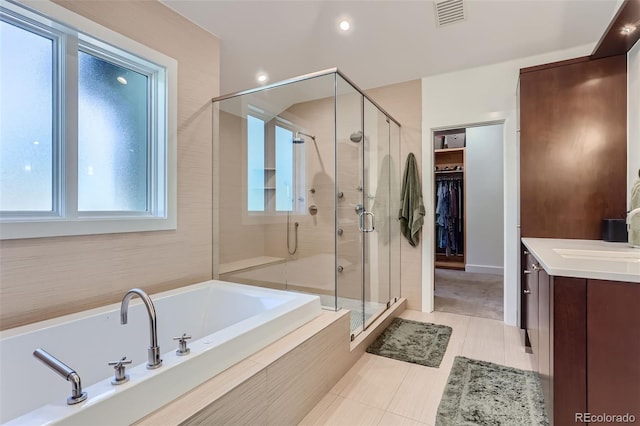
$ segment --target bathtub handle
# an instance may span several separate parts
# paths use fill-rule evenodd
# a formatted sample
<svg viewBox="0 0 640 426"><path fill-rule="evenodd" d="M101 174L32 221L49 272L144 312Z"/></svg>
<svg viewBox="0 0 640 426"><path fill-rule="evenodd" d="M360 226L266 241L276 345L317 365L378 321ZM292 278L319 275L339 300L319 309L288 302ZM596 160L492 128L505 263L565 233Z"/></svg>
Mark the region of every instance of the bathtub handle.
<svg viewBox="0 0 640 426"><path fill-rule="evenodd" d="M114 385L119 385L125 383L129 381L129 375L125 373L126 365L132 364L132 360L127 360L126 356L121 359L117 361L109 362L108 365L110 366L114 366L115 374L115 378L110 382Z"/></svg>
<svg viewBox="0 0 640 426"><path fill-rule="evenodd" d="M188 335L184 332L183 335L179 337L173 337L173 340L178 340L179 342L179 347L176 351L177 356L182 356L190 354L190 350L187 346L187 340L192 338L192 336Z"/></svg>

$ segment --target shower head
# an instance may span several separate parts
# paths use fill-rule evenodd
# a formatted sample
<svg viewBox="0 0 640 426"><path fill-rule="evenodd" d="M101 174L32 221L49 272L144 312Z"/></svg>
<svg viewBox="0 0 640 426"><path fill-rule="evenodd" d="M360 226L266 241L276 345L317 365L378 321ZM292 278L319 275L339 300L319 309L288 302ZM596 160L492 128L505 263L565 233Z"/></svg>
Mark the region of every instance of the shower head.
<svg viewBox="0 0 640 426"><path fill-rule="evenodd" d="M298 131L295 135L292 141L292 143L297 144L301 144L305 143L304 135L305 136L310 137L315 143L316 139L315 136Z"/></svg>
<svg viewBox="0 0 640 426"><path fill-rule="evenodd" d="M355 143L358 143L362 141L363 136L363 132L361 130L357 130L359 131L353 132L350 136L350 140Z"/></svg>

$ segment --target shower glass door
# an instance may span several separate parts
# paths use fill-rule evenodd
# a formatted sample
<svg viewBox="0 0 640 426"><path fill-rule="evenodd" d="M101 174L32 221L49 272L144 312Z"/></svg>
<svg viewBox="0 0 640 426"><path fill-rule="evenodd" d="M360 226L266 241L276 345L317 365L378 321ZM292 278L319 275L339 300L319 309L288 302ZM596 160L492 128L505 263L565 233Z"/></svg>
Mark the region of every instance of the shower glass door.
<svg viewBox="0 0 640 426"><path fill-rule="evenodd" d="M363 153L364 139L362 130L363 116L363 96L350 84L337 74L336 85L336 162L337 166L336 197L336 264L336 289L338 308L349 309L351 318L351 334L356 335L364 329L363 311L363 251L364 237L359 228L359 213L364 210L362 198Z"/></svg>
<svg viewBox="0 0 640 426"><path fill-rule="evenodd" d="M363 247L364 253L364 281L363 320L365 329L386 309L390 300L390 205L390 128L389 119L372 102L364 98L364 142L361 146L363 166L363 173L361 177L363 182L361 196L364 209L359 215L359 225L364 241Z"/></svg>

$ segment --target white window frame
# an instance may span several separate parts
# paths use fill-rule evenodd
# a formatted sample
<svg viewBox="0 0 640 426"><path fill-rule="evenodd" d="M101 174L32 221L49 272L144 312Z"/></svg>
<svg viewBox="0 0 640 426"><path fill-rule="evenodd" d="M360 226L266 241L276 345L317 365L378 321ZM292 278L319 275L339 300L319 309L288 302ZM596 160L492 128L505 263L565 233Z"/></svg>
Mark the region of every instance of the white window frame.
<svg viewBox="0 0 640 426"><path fill-rule="evenodd" d="M277 196L277 189L273 194L273 206L269 206L265 203L263 210L248 210L248 193L249 189L247 176L248 168L248 160L250 153L248 149L248 125L243 134L243 151L244 161L243 168L244 182L243 215L245 223L275 223L279 222L288 215L304 215L306 211L307 199L304 188L300 192L305 197L301 207L298 202L294 199L292 210L277 210L275 197ZM265 127L263 144L266 155L271 155L275 156L276 145L275 136L275 128L279 127L290 131L295 135L297 131L304 131L303 129L292 122L279 116L269 117L260 109L249 104L243 117L251 116L262 121ZM306 162L302 167L297 173L306 173ZM267 154L270 144L272 145L273 153ZM262 192L265 197L268 189L264 188ZM297 179L295 165L293 179ZM272 166L277 168L274 159L274 163ZM302 185L306 185L306 178ZM265 170L267 170L267 165L265 162ZM274 181L276 176L274 172Z"/></svg>
<svg viewBox="0 0 640 426"><path fill-rule="evenodd" d="M11 239L166 230L176 229L177 223L177 61L165 55L46 0L26 1L19 3L0 0L0 5L4 11L31 26L43 28L40 32L55 40L56 58L65 58L60 64L54 64L54 90L53 185L54 199L53 212L3 212L0 218L0 239ZM149 148L147 212L116 211L98 212L78 211L77 190L78 186L77 127L77 53L79 49L103 59L135 70L135 64L140 64L138 70L152 78L149 103L152 114L149 134L151 142Z"/></svg>

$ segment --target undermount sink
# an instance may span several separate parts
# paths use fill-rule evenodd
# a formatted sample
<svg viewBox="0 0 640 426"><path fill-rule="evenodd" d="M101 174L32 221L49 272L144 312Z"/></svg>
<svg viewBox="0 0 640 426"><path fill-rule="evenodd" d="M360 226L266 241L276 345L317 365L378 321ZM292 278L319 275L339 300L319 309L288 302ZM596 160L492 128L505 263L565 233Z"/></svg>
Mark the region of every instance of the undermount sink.
<svg viewBox="0 0 640 426"><path fill-rule="evenodd" d="M598 250L565 249L555 248L552 250L564 258L571 259L597 260L604 261L627 262L635 263L636 262L640 263L640 250L635 251L620 251Z"/></svg>

